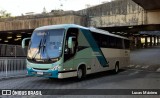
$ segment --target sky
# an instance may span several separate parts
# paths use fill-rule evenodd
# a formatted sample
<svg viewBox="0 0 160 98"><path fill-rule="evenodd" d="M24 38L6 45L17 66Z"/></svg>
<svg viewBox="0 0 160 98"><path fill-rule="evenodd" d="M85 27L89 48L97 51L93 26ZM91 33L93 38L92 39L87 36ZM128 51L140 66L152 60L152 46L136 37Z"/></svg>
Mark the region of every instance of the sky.
<svg viewBox="0 0 160 98"><path fill-rule="evenodd" d="M86 6L87 4L92 5L96 5L101 3L103 2L110 1L112 0L0 0L0 10L5 10L10 13L11 13L12 16L19 16L23 14L24 15L26 14L24 13L32 12L37 13L37 14L42 12L44 8L45 8L47 12L51 12L49 11L57 9L70 10L75 10L75 11L86 8ZM62 5L64 6L61 6Z"/></svg>

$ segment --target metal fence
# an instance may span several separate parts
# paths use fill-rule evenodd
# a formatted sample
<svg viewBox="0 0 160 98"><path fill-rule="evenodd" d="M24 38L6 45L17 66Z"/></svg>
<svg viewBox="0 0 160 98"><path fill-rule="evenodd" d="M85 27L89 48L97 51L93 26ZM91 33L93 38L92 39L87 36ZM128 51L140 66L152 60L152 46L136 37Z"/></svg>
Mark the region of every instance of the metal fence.
<svg viewBox="0 0 160 98"><path fill-rule="evenodd" d="M26 57L27 47L24 49L19 45L10 45L4 44L0 44L0 57L16 57L14 58L19 57Z"/></svg>
<svg viewBox="0 0 160 98"><path fill-rule="evenodd" d="M25 76L27 74L26 69L26 62L25 58L17 59L10 59L4 58L6 59L0 59L0 78L14 77L21 76Z"/></svg>

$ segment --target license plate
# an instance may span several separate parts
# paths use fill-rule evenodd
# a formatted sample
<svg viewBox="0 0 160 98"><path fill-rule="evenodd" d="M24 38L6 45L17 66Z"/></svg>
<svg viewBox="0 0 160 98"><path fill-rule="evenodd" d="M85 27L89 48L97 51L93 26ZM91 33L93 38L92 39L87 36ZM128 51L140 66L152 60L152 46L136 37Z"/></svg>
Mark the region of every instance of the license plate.
<svg viewBox="0 0 160 98"><path fill-rule="evenodd" d="M43 75L43 72L37 72L37 74L42 75Z"/></svg>

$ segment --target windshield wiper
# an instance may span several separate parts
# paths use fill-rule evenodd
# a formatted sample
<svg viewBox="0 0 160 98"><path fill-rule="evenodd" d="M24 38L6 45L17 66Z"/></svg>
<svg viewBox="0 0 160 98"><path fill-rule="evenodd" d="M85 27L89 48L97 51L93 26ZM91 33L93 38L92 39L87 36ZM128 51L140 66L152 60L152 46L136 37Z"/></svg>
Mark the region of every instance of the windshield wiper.
<svg viewBox="0 0 160 98"><path fill-rule="evenodd" d="M48 61L52 61L48 54L47 50L46 49L46 40L45 38L42 45L43 49L43 54L44 52L44 50L47 56Z"/></svg>
<svg viewBox="0 0 160 98"><path fill-rule="evenodd" d="M34 52L34 57L33 55L32 60L34 60L37 54L40 53L41 46L42 40L41 38L39 45L38 46L38 50L35 54Z"/></svg>

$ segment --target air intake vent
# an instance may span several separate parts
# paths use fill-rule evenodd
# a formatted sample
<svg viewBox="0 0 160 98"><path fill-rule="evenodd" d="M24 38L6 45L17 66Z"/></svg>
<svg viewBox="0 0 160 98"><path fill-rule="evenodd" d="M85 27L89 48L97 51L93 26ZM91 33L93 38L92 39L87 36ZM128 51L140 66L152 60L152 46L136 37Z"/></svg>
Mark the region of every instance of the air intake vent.
<svg viewBox="0 0 160 98"><path fill-rule="evenodd" d="M48 68L34 68L32 69L39 70L48 70Z"/></svg>

